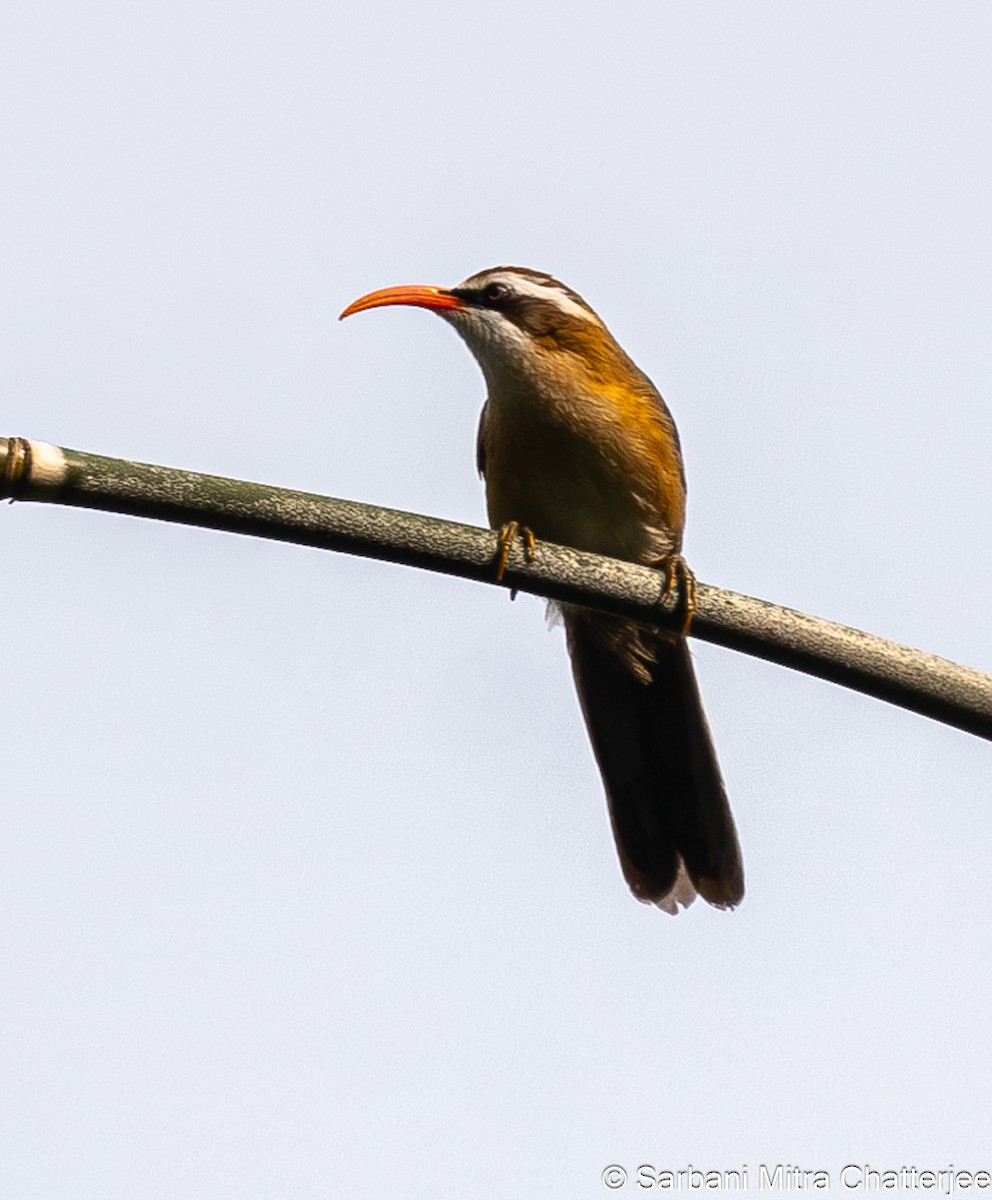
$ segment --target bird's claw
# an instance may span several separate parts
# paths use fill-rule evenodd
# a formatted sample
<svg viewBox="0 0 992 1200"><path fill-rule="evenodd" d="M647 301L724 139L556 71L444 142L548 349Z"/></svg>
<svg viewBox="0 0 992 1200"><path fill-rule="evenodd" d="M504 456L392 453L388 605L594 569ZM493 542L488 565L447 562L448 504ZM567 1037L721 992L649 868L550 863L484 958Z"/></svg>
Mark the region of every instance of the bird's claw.
<svg viewBox="0 0 992 1200"><path fill-rule="evenodd" d="M696 604L696 579L681 553L674 552L659 560L658 567L664 574L664 586L662 596L663 602L674 594L683 614L682 636L688 635Z"/></svg>
<svg viewBox="0 0 992 1200"><path fill-rule="evenodd" d="M527 527L522 527L518 521L511 521L502 525L498 533L498 557L496 567L496 581L502 581L513 544L518 535L523 539L525 558L527 562L533 562L536 552L536 540L532 531Z"/></svg>

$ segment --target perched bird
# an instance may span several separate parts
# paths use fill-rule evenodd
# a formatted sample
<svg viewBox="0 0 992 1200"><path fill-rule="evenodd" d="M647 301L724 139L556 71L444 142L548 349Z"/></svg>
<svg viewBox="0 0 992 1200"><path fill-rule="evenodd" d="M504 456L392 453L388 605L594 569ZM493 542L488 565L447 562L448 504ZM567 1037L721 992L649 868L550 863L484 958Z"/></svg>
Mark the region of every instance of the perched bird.
<svg viewBox="0 0 992 1200"><path fill-rule="evenodd" d="M621 348L598 316L579 295L549 275L521 267L498 267L475 274L454 288L407 286L382 289L355 300L341 316L384 305L414 305L435 311L459 332L480 365L489 391L478 432L478 466L485 480L489 520L501 533L501 572L511 539L521 530L532 552L535 538L663 569L669 588L676 577L692 582L680 554L685 515L685 483L679 440L672 418L658 391ZM634 896L674 914L698 895L719 908L733 908L743 898L743 872L739 846L685 637L574 606L561 606L578 695L607 794L612 825L623 871Z"/></svg>

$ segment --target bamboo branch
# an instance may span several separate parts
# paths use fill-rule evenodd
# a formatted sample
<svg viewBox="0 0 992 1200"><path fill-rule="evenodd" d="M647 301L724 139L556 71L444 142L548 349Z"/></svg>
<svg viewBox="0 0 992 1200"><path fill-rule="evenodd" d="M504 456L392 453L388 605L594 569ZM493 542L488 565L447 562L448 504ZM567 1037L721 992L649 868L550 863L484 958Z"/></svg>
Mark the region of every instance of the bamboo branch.
<svg viewBox="0 0 992 1200"><path fill-rule="evenodd" d="M18 438L0 439L0 498L55 503L199 526L365 556L495 584L496 533L420 515L259 484L100 456ZM992 676L885 639L763 601L700 583L691 634L854 689L992 740ZM515 548L500 585L674 629L680 621L676 603L663 601L660 574L648 568L541 542L533 563Z"/></svg>

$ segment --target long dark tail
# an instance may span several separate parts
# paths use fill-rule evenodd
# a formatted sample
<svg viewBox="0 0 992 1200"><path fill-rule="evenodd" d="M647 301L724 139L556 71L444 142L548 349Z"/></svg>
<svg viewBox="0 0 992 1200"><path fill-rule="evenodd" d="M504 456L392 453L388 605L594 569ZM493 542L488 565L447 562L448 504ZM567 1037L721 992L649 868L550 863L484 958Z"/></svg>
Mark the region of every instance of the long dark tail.
<svg viewBox="0 0 992 1200"><path fill-rule="evenodd" d="M743 869L738 841L685 639L667 637L628 621L570 610L564 616L577 691L606 789L617 848L626 880L636 897L673 913L699 895L718 908L734 908L744 894Z"/></svg>

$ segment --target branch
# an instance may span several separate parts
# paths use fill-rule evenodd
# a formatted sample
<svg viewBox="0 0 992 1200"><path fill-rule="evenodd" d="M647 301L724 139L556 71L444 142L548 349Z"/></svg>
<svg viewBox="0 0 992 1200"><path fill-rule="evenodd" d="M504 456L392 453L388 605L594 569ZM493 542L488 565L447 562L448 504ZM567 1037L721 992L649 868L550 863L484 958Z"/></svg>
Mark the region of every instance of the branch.
<svg viewBox="0 0 992 1200"><path fill-rule="evenodd" d="M495 532L414 514L286 489L94 455L18 438L0 439L0 498L49 502L199 526L376 558L494 584ZM992 740L992 675L825 620L701 583L691 630L692 635L843 685ZM634 618L666 628L678 627L677 604L662 601L662 580L655 570L542 542L532 563L515 547L501 586Z"/></svg>

